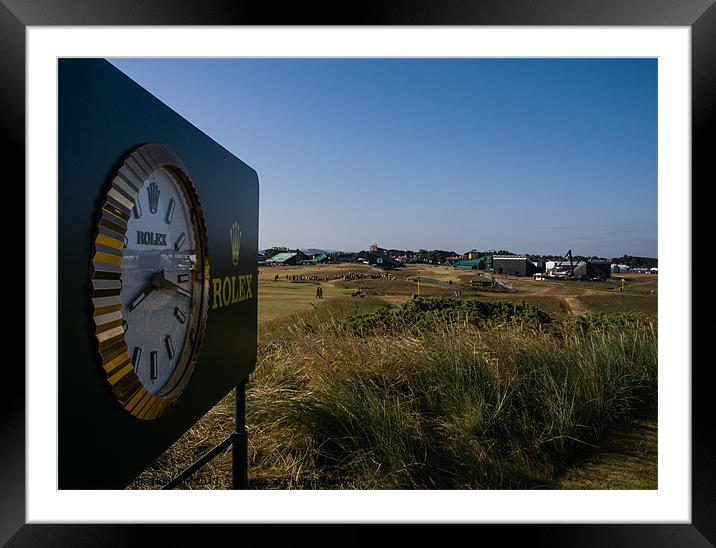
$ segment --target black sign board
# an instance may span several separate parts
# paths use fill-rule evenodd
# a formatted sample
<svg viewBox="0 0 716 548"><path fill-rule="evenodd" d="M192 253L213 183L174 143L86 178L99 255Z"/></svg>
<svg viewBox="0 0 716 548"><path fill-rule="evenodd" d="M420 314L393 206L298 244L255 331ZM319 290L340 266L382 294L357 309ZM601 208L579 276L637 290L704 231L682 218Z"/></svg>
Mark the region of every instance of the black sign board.
<svg viewBox="0 0 716 548"><path fill-rule="evenodd" d="M103 59L62 59L58 61L59 185L59 376L59 489L108 489L124 487L253 370L256 360L258 216L258 177L256 172ZM172 316L144 313L144 322L126 321L133 306L119 295L132 284L127 270L130 259L143 266L156 259L155 270L134 300L138 308L144 293L172 308ZM136 337L139 331L144 338L156 334L162 344L129 342L129 333ZM171 390L157 384L163 375L177 381ZM186 368L180 375L171 371L183 354ZM181 331L189 316L195 321L191 330ZM180 254L187 266L184 274L178 266ZM171 320L181 339L165 326Z"/></svg>

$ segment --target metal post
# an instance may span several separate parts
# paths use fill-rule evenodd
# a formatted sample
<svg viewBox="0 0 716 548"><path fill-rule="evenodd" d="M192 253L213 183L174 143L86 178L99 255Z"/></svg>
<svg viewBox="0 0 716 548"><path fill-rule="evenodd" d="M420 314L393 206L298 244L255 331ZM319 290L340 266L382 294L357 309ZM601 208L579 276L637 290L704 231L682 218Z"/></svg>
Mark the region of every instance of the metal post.
<svg viewBox="0 0 716 548"><path fill-rule="evenodd" d="M237 490L243 490L248 488L248 452L247 433L245 427L245 421L246 379L235 388L235 425L234 432L218 445L213 448L160 489L172 489L177 486L194 472L210 461L230 446L232 447L232 489Z"/></svg>
<svg viewBox="0 0 716 548"><path fill-rule="evenodd" d="M235 429L233 434L232 455L232 484L234 490L242 490L247 489L248 483L248 449L247 436L245 420L246 381L244 380L235 388Z"/></svg>

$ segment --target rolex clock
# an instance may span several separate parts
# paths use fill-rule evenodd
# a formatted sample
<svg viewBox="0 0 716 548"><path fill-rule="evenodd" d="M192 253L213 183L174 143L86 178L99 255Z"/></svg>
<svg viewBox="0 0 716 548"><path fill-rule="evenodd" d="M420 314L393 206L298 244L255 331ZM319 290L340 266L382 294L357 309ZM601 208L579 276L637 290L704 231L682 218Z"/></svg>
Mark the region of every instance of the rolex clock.
<svg viewBox="0 0 716 548"><path fill-rule="evenodd" d="M134 149L119 165L102 199L98 215L91 262L91 306L102 371L118 404L138 419L153 420L166 413L181 395L190 379L198 357L208 309L209 271L206 230L199 198L185 166L171 150L159 144L147 144Z"/></svg>

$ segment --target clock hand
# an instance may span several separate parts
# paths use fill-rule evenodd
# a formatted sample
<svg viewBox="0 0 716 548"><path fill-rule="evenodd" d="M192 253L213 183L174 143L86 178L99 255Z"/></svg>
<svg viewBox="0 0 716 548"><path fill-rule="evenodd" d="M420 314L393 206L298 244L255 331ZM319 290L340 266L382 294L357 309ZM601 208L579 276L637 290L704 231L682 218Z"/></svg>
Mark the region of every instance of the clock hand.
<svg viewBox="0 0 716 548"><path fill-rule="evenodd" d="M174 289L180 294L187 297L191 298L191 293L185 289L174 283L166 279L163 270L153 275L151 280L153 285L157 288Z"/></svg>
<svg viewBox="0 0 716 548"><path fill-rule="evenodd" d="M158 289L176 289L179 293L189 297L191 297L191 293L174 284L165 278L162 270L152 275L148 284L142 291L130 304L128 308L130 312L137 308L149 294Z"/></svg>
<svg viewBox="0 0 716 548"><path fill-rule="evenodd" d="M150 286L145 287L140 295L132 301L128 308L130 312L139 306L150 293L156 289L156 287L152 285L148 285Z"/></svg>

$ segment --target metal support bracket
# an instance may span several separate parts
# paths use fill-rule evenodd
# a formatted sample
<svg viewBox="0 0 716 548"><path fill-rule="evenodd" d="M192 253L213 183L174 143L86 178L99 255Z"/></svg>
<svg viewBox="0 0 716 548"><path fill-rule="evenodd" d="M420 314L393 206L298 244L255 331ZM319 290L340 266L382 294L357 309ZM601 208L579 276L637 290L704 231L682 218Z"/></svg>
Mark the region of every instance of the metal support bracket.
<svg viewBox="0 0 716 548"><path fill-rule="evenodd" d="M232 447L232 489L237 490L243 490L248 488L248 437L245 427L245 393L246 381L244 380L235 388L235 427L233 433L198 459L161 488L163 490L172 489L180 484L196 471L229 447Z"/></svg>

